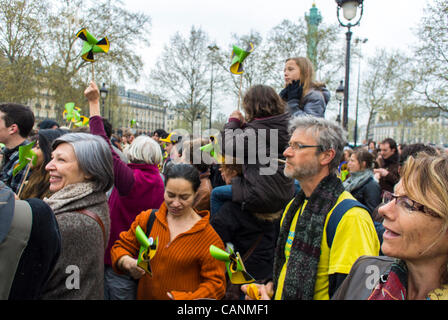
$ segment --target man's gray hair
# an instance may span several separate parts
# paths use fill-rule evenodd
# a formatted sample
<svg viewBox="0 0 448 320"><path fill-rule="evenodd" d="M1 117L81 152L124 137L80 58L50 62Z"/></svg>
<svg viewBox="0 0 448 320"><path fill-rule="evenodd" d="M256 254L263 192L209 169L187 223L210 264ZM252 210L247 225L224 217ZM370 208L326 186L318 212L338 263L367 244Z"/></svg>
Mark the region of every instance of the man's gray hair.
<svg viewBox="0 0 448 320"><path fill-rule="evenodd" d="M313 135L316 141L317 145L321 145L321 148L316 152L321 152L333 149L335 152L335 156L329 165L330 172L335 172L338 168L343 155L343 150L347 143L347 133L337 122L331 121L321 118L310 116L305 116L295 117L290 120L289 129L291 136L296 129L307 131Z"/></svg>
<svg viewBox="0 0 448 320"><path fill-rule="evenodd" d="M114 174L113 169L113 160L111 151L109 146L105 140L99 136L87 133L68 133L58 138L54 141L52 146L54 151L61 143L68 143L72 146L80 168L83 172L91 177L91 181L95 182L100 190L107 192L113 185Z"/></svg>

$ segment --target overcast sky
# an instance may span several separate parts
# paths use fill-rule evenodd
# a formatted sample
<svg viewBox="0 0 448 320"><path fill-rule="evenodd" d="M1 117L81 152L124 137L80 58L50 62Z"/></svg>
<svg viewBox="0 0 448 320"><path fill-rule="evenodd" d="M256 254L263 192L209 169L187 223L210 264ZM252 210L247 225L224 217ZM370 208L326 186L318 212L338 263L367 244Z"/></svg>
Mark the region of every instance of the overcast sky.
<svg viewBox="0 0 448 320"><path fill-rule="evenodd" d="M234 1L212 0L165 0L161 1L133 0L123 0L128 10L144 12L150 16L152 21L150 36L151 46L143 52L145 67L144 74L148 74L170 38L178 31L187 36L191 26L200 27L209 35L211 42L215 42L219 46L225 47L229 44L232 33L243 34L247 33L251 30L256 30L264 36L275 26L285 19L296 21L304 16L315 2L323 17L323 21L328 24L338 23L336 13L336 2L332 0L244 0ZM415 43L416 39L414 34L429 0L364 0L364 13L360 26L352 28L353 39L357 37L368 38L368 42L362 46L364 52L371 56L377 48L388 48L405 50ZM140 89L149 90L150 86L142 83ZM351 89L355 88L356 79L351 79ZM342 35L346 32L346 28L339 27ZM230 109L224 108L223 112L228 113ZM279 77L282 77L282 70L279 70ZM341 41L346 41L343 36Z"/></svg>

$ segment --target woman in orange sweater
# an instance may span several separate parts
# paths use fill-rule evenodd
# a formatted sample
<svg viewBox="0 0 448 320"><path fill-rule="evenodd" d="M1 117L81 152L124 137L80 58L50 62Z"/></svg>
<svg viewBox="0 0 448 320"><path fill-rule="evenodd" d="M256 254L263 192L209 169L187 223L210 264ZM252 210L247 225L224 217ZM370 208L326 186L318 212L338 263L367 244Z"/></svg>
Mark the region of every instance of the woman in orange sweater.
<svg viewBox="0 0 448 320"><path fill-rule="evenodd" d="M148 237L158 238L158 246L156 255L150 260L152 275L146 274L142 268L138 267L136 258L140 245L136 238L135 231L138 224L146 234L146 229L148 220L152 210L144 211L138 215L129 230L121 233L111 250L112 266L117 273L127 273L135 279L140 279L138 283L137 299L149 299L162 300L166 299L185 300L206 298L213 299L220 299L224 297L225 291L225 264L213 258L208 250L212 244L224 250L224 244L209 223L209 211L196 211L192 207L196 192L200 184L199 173L192 165L184 164L179 164L171 167L166 176L165 185L164 202L156 214L156 218Z"/></svg>

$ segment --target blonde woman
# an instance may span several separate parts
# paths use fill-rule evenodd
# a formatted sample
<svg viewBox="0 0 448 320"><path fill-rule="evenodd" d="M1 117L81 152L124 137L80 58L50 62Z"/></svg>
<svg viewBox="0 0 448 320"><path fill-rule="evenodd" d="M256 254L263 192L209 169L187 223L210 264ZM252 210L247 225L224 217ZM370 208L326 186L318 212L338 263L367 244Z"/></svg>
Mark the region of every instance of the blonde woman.
<svg viewBox="0 0 448 320"><path fill-rule="evenodd" d="M386 231L383 236L382 252L389 257L361 257L355 263L349 275L333 299L405 300L448 299L448 156L432 156L420 153L416 158L410 157L403 168L403 173L401 179L395 188L394 194L386 192L383 199L384 205L379 208L379 212L384 218L383 224Z"/></svg>
<svg viewBox="0 0 448 320"><path fill-rule="evenodd" d="M295 57L286 59L284 71L285 88L280 93L281 98L288 104L290 114L294 116L299 116L307 114L318 117L324 117L324 114L331 95L325 84L321 83L315 81L315 72L311 61L305 57Z"/></svg>

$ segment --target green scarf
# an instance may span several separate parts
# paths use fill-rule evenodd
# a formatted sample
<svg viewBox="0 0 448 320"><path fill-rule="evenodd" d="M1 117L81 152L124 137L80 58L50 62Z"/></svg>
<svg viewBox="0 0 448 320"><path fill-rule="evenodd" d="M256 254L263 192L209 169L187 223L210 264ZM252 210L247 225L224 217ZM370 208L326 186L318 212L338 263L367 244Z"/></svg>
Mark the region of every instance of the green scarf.
<svg viewBox="0 0 448 320"><path fill-rule="evenodd" d="M334 174L330 174L321 181L308 200L308 203L298 220L296 227L290 255L287 265L287 270L284 283L282 297L283 300L312 300L314 296L317 268L320 259L321 249L321 243L324 230L324 226L327 215L335 205L340 195L344 192L344 188L339 178ZM273 275L275 287L277 285L280 273L285 261L284 249L293 218L305 200L305 195L302 190L294 200L284 218L280 231L275 254Z"/></svg>

